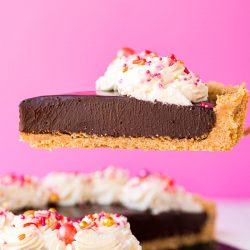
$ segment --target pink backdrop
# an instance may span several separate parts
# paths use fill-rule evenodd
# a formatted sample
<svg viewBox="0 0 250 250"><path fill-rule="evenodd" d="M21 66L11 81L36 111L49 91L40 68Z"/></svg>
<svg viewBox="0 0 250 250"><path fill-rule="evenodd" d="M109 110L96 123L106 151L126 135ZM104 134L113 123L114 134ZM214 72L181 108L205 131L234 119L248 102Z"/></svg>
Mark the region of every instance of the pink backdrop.
<svg viewBox="0 0 250 250"><path fill-rule="evenodd" d="M0 82L1 86L0 111L1 116L0 125L1 140L0 147L0 173L13 172L43 175L52 170L92 170L111 164L131 168L134 174L142 167L161 171L173 176L180 183L186 185L188 189L210 196L225 197L250 197L249 143L250 138L244 138L234 150L228 153L186 152L150 152L102 149L94 150L60 150L52 152L35 150L18 141L18 104L23 98L39 95L62 93L94 88L94 82L104 70L119 48L125 46L130 46L139 51L147 48L163 54L175 53L185 61L193 71L199 73L203 80L214 80L236 84L242 81L250 82L249 66L250 58L250 28L249 1L223 0L144 1L124 0L98 1L53 1L49 0L33 1L0 1Z"/></svg>

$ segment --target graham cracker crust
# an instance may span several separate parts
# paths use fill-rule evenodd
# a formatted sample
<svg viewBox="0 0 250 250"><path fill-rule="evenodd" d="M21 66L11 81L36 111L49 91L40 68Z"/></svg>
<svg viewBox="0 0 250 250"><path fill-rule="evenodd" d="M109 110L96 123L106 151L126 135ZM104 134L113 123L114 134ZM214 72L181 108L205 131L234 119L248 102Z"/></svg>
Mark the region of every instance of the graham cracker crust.
<svg viewBox="0 0 250 250"><path fill-rule="evenodd" d="M214 240L215 227L216 213L216 208L214 203L201 199L203 198L197 197L197 199L202 205L204 209L207 213L208 215L208 219L206 223L200 232L196 234L188 234L180 236L175 236L167 237L150 241L144 242L142 242L142 249L145 250L160 250L173 249L177 249L184 246L191 246L196 244L209 242L213 240Z"/></svg>
<svg viewBox="0 0 250 250"><path fill-rule="evenodd" d="M132 149L155 150L176 150L180 151L184 150L197 151L228 151L234 147L244 134L244 125L249 95L244 83L239 86L226 86L220 83L214 82L208 82L209 92L209 98L215 102L216 104L214 109L216 114L216 122L215 126L207 136L201 138L183 139L172 139L168 137L116 137L91 135L84 133L63 134L59 133L51 134L53 133L40 134L19 132L21 141L28 142L32 147L52 150L58 148L109 148Z"/></svg>

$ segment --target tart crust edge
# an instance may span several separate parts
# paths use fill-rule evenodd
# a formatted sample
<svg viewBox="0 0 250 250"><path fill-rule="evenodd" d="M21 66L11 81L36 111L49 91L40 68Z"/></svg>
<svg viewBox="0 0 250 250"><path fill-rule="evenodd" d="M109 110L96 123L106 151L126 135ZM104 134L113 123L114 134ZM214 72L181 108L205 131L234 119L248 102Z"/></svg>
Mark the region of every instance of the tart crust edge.
<svg viewBox="0 0 250 250"><path fill-rule="evenodd" d="M145 242L142 242L142 246L143 250L149 250L178 249L179 247L186 246L190 246L202 243L205 243L213 241L215 237L215 230L216 212L216 208L215 203L206 200L198 196L194 198L202 205L204 211L208 214L208 218L205 224L200 232L195 234L189 234L178 236L173 236L154 240Z"/></svg>

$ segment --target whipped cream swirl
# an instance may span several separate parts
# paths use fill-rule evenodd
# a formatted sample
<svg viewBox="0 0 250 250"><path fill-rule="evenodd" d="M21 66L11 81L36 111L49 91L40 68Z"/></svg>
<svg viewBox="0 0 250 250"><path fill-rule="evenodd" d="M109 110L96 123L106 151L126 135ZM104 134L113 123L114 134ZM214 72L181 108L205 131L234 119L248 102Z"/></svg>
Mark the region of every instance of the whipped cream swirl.
<svg viewBox="0 0 250 250"><path fill-rule="evenodd" d="M0 209L0 230L3 230L4 228L9 226L13 220L14 218L14 214L5 209Z"/></svg>
<svg viewBox="0 0 250 250"><path fill-rule="evenodd" d="M15 249L22 250L20 249L29 250L43 250L44 248L43 249L44 244L41 238L41 233L37 226L33 224L26 224L25 220L22 219L21 216L14 216L14 217L10 225L4 227L4 228L0 233L0 249L9 250L17 250Z"/></svg>
<svg viewBox="0 0 250 250"><path fill-rule="evenodd" d="M59 201L55 202L62 206L70 206L82 203L88 200L89 200L89 196L91 191L90 189L89 180L88 176L76 173L56 172L48 174L43 181L43 185L51 191L51 194L56 195L58 196L58 200Z"/></svg>
<svg viewBox="0 0 250 250"><path fill-rule="evenodd" d="M113 203L117 203L119 201L120 195L121 192L123 187L128 180L128 172L122 169L117 168L110 166L101 171L96 172L91 175L92 185L92 189L91 202L103 205L108 205Z"/></svg>
<svg viewBox="0 0 250 250"><path fill-rule="evenodd" d="M140 250L142 249L137 240L131 233L130 226L125 217L117 214L113 214L99 213L101 214L96 214L83 218L82 223L87 224L86 229L78 232L75 237L78 247L77 249L81 249L83 250L87 249L98 250L100 249L105 250Z"/></svg>
<svg viewBox="0 0 250 250"><path fill-rule="evenodd" d="M193 196L182 188L174 184L173 180L172 180L166 176L158 175L149 175L141 177L136 177L131 179L125 186L121 195L121 202L123 205L132 209L141 210L139 211L151 210L153 214L158 214L162 212L166 212L172 210L198 213L203 210L202 206L194 200Z"/></svg>
<svg viewBox="0 0 250 250"><path fill-rule="evenodd" d="M107 250L113 249L116 250L140 250L142 249L138 242L131 232L129 223L128 223L126 218L118 214L102 213L85 216L82 220L72 221L53 210L35 211L31 210L19 216L13 216L11 223L4 226L0 231L0 249L9 250L56 250L96 250L102 249ZM0 216L5 215L10 212L5 210Z"/></svg>
<svg viewBox="0 0 250 250"><path fill-rule="evenodd" d="M137 54L130 49L130 53L122 53L119 51L117 58L109 65L104 75L99 78L96 82L96 89L102 91L118 91L119 94L129 96L141 100L154 102L157 101L164 103L180 105L192 105L192 103L197 103L208 100L208 88L206 84L201 81L201 79L188 69L185 67L184 62L177 59L174 55L166 56L159 56L152 52L147 50Z"/></svg>
<svg viewBox="0 0 250 250"><path fill-rule="evenodd" d="M11 175L5 175L0 177L0 206L10 209L16 209L28 207L42 207L48 203L48 190L43 188L40 182L37 178L29 176L23 175L25 176L20 176L9 174Z"/></svg>

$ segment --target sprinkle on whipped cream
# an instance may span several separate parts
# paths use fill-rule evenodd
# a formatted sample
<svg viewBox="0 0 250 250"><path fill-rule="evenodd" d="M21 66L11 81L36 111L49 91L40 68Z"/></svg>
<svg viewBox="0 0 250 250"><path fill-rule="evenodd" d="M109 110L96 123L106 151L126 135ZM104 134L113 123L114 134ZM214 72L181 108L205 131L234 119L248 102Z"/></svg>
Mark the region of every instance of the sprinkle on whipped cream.
<svg viewBox="0 0 250 250"><path fill-rule="evenodd" d="M136 238L132 235L129 224L126 218L118 214L102 213L85 216L82 220L74 221L61 215L55 210L52 209L48 210L35 211L31 210L17 216L5 210L0 210L0 220L9 218L9 222L4 224L0 232L0 249L10 250L15 249L38 250L55 250L53 249L68 250L104 249L129 250L142 250Z"/></svg>
<svg viewBox="0 0 250 250"><path fill-rule="evenodd" d="M47 175L43 180L43 184L50 192L49 202L53 203L57 203L62 206L71 206L77 204L83 203L90 199L90 189L91 181L89 177L85 175L78 173L56 172L54 172Z"/></svg>
<svg viewBox="0 0 250 250"><path fill-rule="evenodd" d="M23 185L19 186L19 177L9 177L5 176L4 179L14 179L15 181L8 182L7 186L5 181L1 182L0 189L1 194L0 199L2 205L9 209L21 209L29 207L38 207L41 202L41 205L54 204L61 206L72 206L88 202L102 205L121 204L126 207L140 211L149 210L155 214L172 210L191 212L198 213L202 211L200 203L195 200L194 196L175 183L173 179L161 174L151 174L146 171L141 171L139 175L130 179L127 170L116 168L111 166L101 170L89 174L77 173L55 172L49 174L39 181L33 177L28 177L29 181ZM0 221L0 227L4 220ZM43 189L43 193L38 191Z"/></svg>
<svg viewBox="0 0 250 250"><path fill-rule="evenodd" d="M193 105L193 103L198 103L208 101L208 87L201 79L185 66L184 62L178 59L173 53L168 56L160 56L153 52L148 50L146 50L140 53L135 53L132 49L126 48L118 51L117 56L113 62L108 67L105 73L96 82L96 89L99 91L116 91L121 95L129 96L141 100L154 102L157 101L165 104L188 105Z"/></svg>
<svg viewBox="0 0 250 250"><path fill-rule="evenodd" d="M37 178L31 176L23 175L20 176L12 174L0 176L0 207L4 207L10 209L16 209L28 207L35 207L33 208L41 207L47 204L48 202L49 191L45 188Z"/></svg>
<svg viewBox="0 0 250 250"><path fill-rule="evenodd" d="M202 206L197 202L194 199L191 193L186 192L182 187L176 185L173 179L163 175L157 174L148 174L132 178L130 180L124 187L121 196L121 203L126 207L140 211L151 210L153 214L157 214L171 210L198 213L203 210Z"/></svg>

